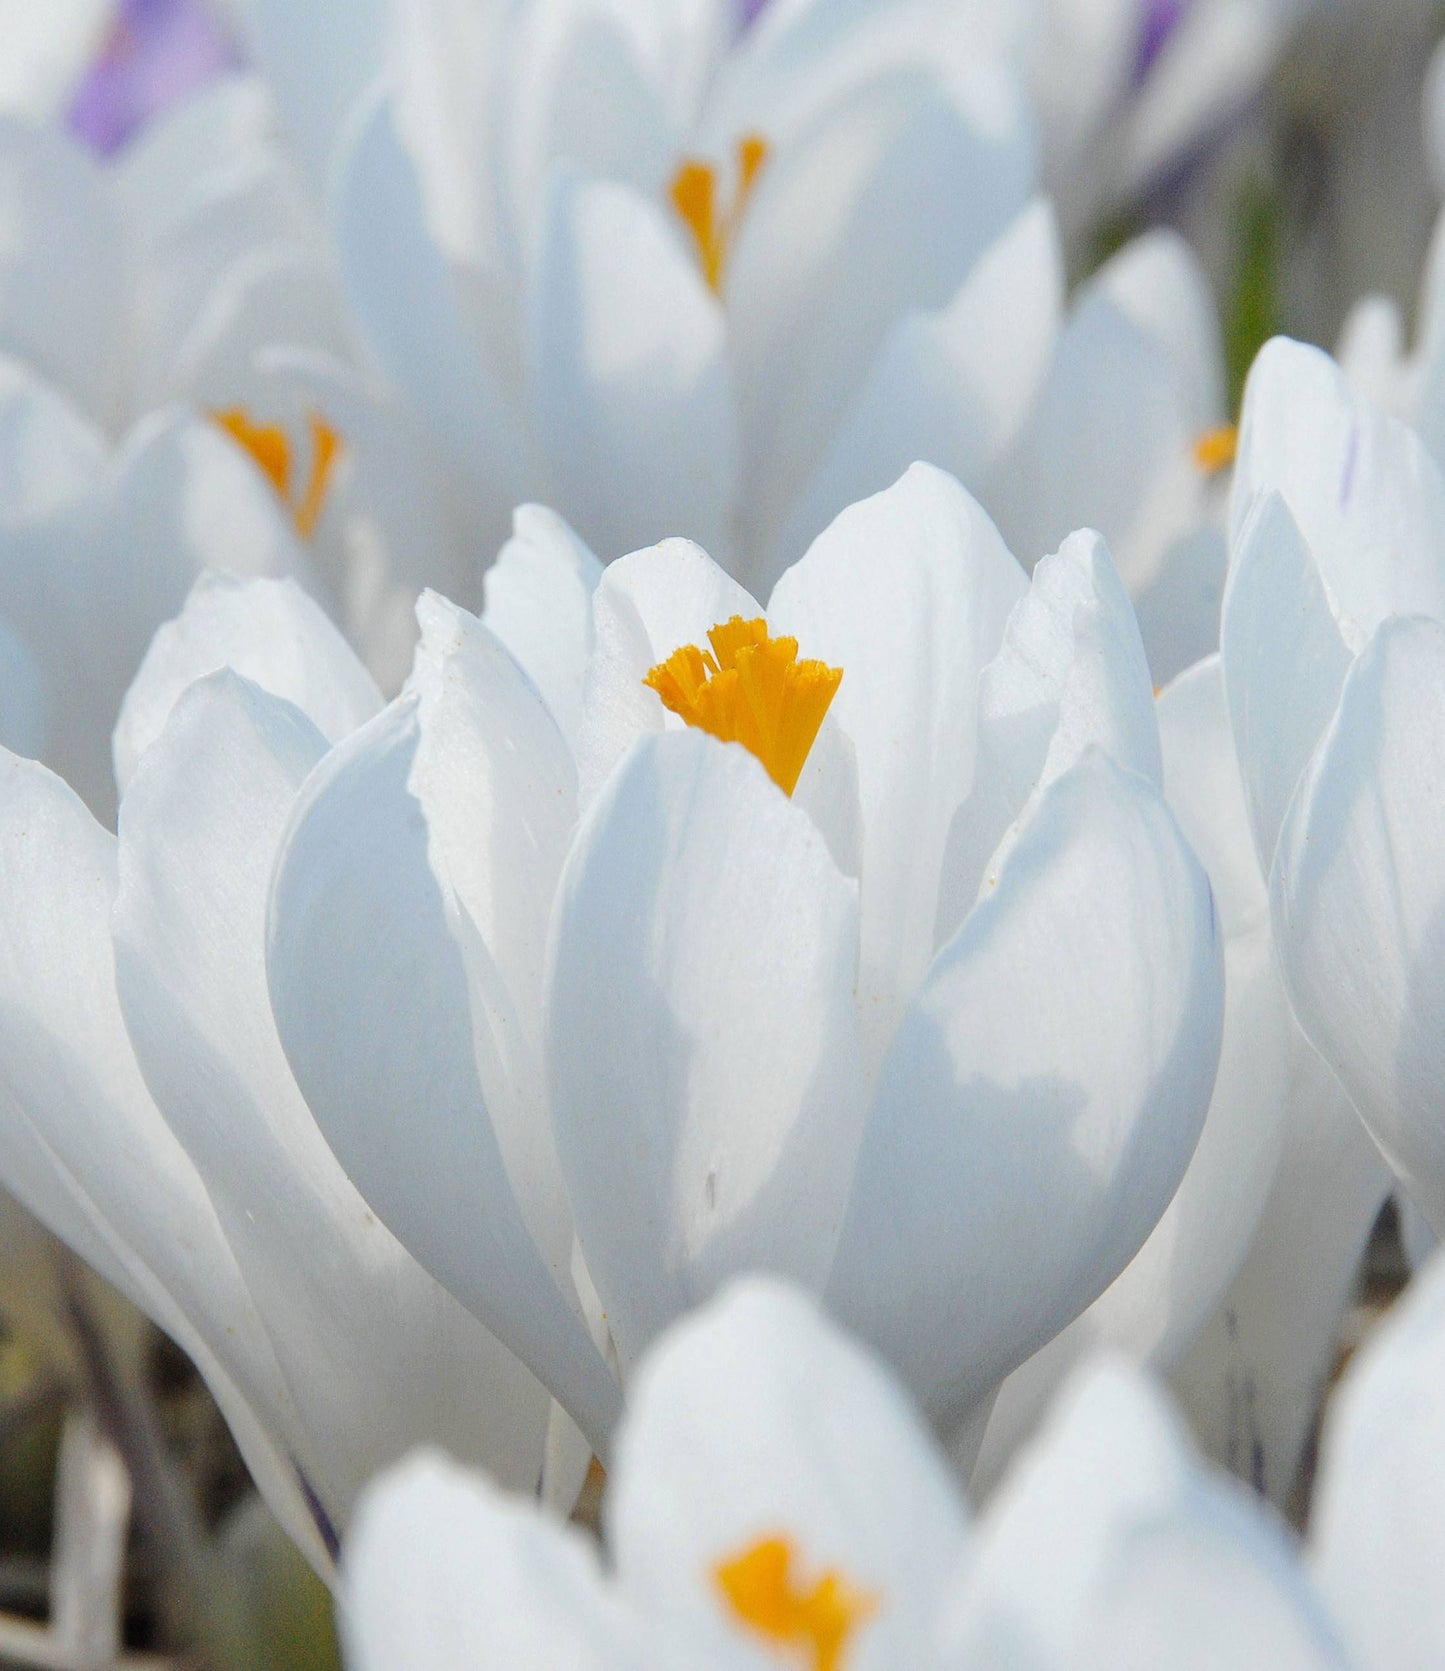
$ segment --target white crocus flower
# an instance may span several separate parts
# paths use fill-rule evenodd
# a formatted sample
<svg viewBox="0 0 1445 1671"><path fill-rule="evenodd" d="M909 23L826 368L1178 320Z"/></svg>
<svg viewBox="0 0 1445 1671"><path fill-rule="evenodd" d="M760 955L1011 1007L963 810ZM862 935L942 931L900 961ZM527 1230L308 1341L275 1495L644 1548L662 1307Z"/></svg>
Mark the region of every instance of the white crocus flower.
<svg viewBox="0 0 1445 1671"><path fill-rule="evenodd" d="M272 860L301 782L330 747L381 708L379 691L333 627L290 581L201 582L181 616L159 634L124 705L115 756L124 791L117 838L98 825L66 783L38 764L5 755L0 770L0 1154L6 1186L183 1346L213 1389L263 1494L322 1571L363 1481L383 1463L427 1438L466 1452L518 1488L535 1488L542 1473L550 1400L526 1371L411 1259L360 1198L327 1147L290 1074L273 1022L265 980L264 924Z"/></svg>
<svg viewBox="0 0 1445 1671"><path fill-rule="evenodd" d="M1161 694L1158 705L1167 799L1211 876L1225 947L1227 1004L1220 1068L1203 1134L1179 1190L1144 1247L1114 1283L1079 1319L1012 1376L1001 1392L972 1484L989 1490L1069 1369L1087 1351L1104 1347L1125 1352L1169 1377L1203 1449L1279 1504L1289 1498L1354 1286L1362 1249L1386 1193L1388 1176L1338 1084L1297 1027L1283 989L1269 921L1267 886L1254 847L1218 655L1184 673Z"/></svg>
<svg viewBox="0 0 1445 1671"><path fill-rule="evenodd" d="M110 163L100 164L55 130L0 119L0 187L8 231L0 257L0 739L57 767L103 818L114 816L108 745L119 701L156 627L178 609L201 570L297 575L335 611L389 689L402 680L414 637L412 599L422 583L467 587L478 564L456 536L435 475L403 419L372 391L359 366L307 204L274 140L266 94L252 79L228 78L170 114Z"/></svg>
<svg viewBox="0 0 1445 1671"><path fill-rule="evenodd" d="M1030 124L1009 62L990 45L1013 38L1015 7L937 2L842 7L827 0L773 6L735 43L732 0L532 0L519 5L402 7L391 30L376 29L368 62L383 82L362 94L351 7L252 4L253 38L306 151L332 156L336 253L355 315L376 355L499 543L511 505L528 496L553 501L606 558L685 527L753 584L767 585L778 531L893 326L912 309L942 307L1027 198L1033 174ZM351 114L326 123L317 108Z"/></svg>
<svg viewBox="0 0 1445 1671"><path fill-rule="evenodd" d="M928 1435L892 1377L833 1330L799 1294L754 1278L667 1332L640 1367L604 1503L605 1569L590 1543L434 1454L415 1457L370 1488L346 1551L340 1620L352 1671L452 1671L492 1662L513 1667L800 1666L812 1671L954 1671L1015 1666L1394 1671L1426 1662L1439 1639L1441 1376L1445 1363L1445 1267L1435 1266L1346 1375L1327 1432L1310 1543L1303 1551L1268 1510L1197 1462L1157 1389L1118 1359L1099 1358L1070 1381L1039 1440L974 1523Z"/></svg>
<svg viewBox="0 0 1445 1671"><path fill-rule="evenodd" d="M304 791L276 871L269 962L277 1024L303 1093L350 1176L400 1239L534 1369L603 1450L619 1400L578 1315L614 1346L624 1377L655 1333L733 1272L763 1266L806 1281L900 1365L946 1431L979 1411L1002 1375L1084 1308L1128 1261L1169 1201L1193 1148L1215 1073L1222 1005L1220 951L1207 882L1162 803L1152 692L1128 601L1097 536L1075 535L1028 580L978 506L947 476L919 466L892 489L843 513L761 607L693 545L672 540L598 572L564 527L534 513L498 566L495 622L535 669L529 680L492 632L438 601L427 605L419 667L401 703L336 749ZM572 626L549 645L530 625L546 609Z"/></svg>

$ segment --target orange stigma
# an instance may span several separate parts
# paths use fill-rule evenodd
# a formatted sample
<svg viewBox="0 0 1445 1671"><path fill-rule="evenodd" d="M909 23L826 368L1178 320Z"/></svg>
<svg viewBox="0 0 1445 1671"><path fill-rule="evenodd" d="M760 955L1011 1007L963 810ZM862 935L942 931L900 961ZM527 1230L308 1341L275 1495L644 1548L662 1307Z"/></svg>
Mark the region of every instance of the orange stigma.
<svg viewBox="0 0 1445 1671"><path fill-rule="evenodd" d="M243 449L267 478L279 499L285 504L301 537L308 540L314 536L323 513L333 473L343 445L341 436L318 411L309 414L311 457L307 481L299 499L293 499L293 461L290 437L282 426L255 422L244 407L213 411L210 419Z"/></svg>
<svg viewBox="0 0 1445 1671"><path fill-rule="evenodd" d="M1195 467L1203 474L1211 477L1219 474L1231 467L1235 460L1238 444L1238 429L1236 425L1226 424L1210 430L1199 436L1193 445L1192 456Z"/></svg>
<svg viewBox="0 0 1445 1671"><path fill-rule="evenodd" d="M711 652L690 644L682 647L649 671L644 680L673 714L723 741L740 743L759 759L780 789L791 797L844 672L816 660L799 660L797 639L770 637L765 619L746 621L736 616L708 630Z"/></svg>
<svg viewBox="0 0 1445 1671"><path fill-rule="evenodd" d="M807 1671L841 1671L850 1638L877 1610L878 1598L854 1587L837 1572L828 1569L809 1587L800 1582L794 1571L795 1549L786 1537L771 1535L716 1566L714 1576L725 1601L739 1621L776 1646L797 1651Z"/></svg>
<svg viewBox="0 0 1445 1671"><path fill-rule="evenodd" d="M711 289L720 294L727 260L758 178L770 154L769 142L761 134L751 133L739 140L736 147L736 186L731 202L724 211L718 202L718 172L712 163L691 158L682 162L673 177L669 191L673 206L691 233L704 274Z"/></svg>

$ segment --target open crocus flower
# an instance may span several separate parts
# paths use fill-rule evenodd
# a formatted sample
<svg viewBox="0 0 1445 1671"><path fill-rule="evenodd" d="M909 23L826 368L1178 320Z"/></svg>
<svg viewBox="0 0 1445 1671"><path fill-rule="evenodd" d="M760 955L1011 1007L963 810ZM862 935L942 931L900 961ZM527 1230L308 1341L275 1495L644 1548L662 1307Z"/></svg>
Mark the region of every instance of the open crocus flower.
<svg viewBox="0 0 1445 1671"><path fill-rule="evenodd" d="M1223 1007L1220 948L1207 881L1161 800L1152 690L1127 598L1097 536L1076 535L1028 581L981 510L948 476L918 466L891 490L847 510L780 581L765 610L697 548L679 540L633 554L603 573L557 520L531 513L496 569L489 629L437 600L427 605L417 672L400 702L333 751L303 792L276 867L268 962L277 1024L301 1089L348 1174L404 1244L532 1367L604 1452L619 1402L583 1315L626 1375L658 1330L733 1273L763 1267L806 1282L900 1366L944 1431L962 1428L1006 1372L1076 1315L1123 1267L1167 1205L1193 1149L1214 1077Z"/></svg>
<svg viewBox="0 0 1445 1671"><path fill-rule="evenodd" d="M0 257L0 738L55 765L103 817L114 814L108 745L119 702L156 627L177 610L201 570L296 575L338 616L388 690L401 683L414 639L413 598L423 582L468 589L474 578L432 470L400 415L372 392L346 330L311 210L274 138L266 94L252 78L228 77L171 113L104 165L56 129L0 119L0 186L7 204L7 235Z"/></svg>
<svg viewBox="0 0 1445 1671"><path fill-rule="evenodd" d="M394 29L357 29L352 6L251 1L250 38L318 179L335 178L333 238L353 312L380 364L407 398L496 546L514 503L531 496L556 504L606 559L686 528L738 574L765 586L778 533L846 404L907 312L944 305L1029 196L1033 165L1031 127L1010 61L992 48L1017 33L1015 7L920 0L858 6L815 3L770 6L739 40L733 0L635 5L626 0L531 0L518 6L412 7Z"/></svg>
<svg viewBox="0 0 1445 1671"><path fill-rule="evenodd" d="M117 838L99 825L64 781L36 762L0 756L0 1173L23 1203L165 1329L190 1355L214 1392L263 1494L323 1573L361 1484L380 1466L425 1439L465 1452L519 1489L536 1489L543 1474L551 1403L534 1378L407 1254L364 1203L326 1146L287 1067L272 1017L265 978L264 925L272 861L300 783L331 746L381 708L377 688L335 629L291 581L202 581L179 618L159 633L124 704L114 752L123 790Z"/></svg>
<svg viewBox="0 0 1445 1671"><path fill-rule="evenodd" d="M671 1329L642 1363L604 1501L605 1568L589 1542L436 1455L417 1456L374 1484L364 1500L345 1557L340 1619L352 1671L470 1671L471 1667L797 1666L812 1671L966 1671L1003 1665L1342 1671L1351 1666L1396 1671L1428 1661L1442 1624L1433 1567L1440 1555L1445 1269L1437 1265L1354 1366L1341 1389L1325 1447L1310 1546L1302 1552L1284 1527L1229 1480L1200 1467L1155 1386L1120 1360L1098 1358L1071 1381L1037 1443L975 1523L902 1388L793 1290L754 1278Z"/></svg>

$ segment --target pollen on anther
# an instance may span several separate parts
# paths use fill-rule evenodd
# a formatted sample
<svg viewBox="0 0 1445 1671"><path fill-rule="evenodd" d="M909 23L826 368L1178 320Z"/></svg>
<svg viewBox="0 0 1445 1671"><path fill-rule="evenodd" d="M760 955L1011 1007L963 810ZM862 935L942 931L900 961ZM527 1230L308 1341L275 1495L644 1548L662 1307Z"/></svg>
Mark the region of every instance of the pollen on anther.
<svg viewBox="0 0 1445 1671"><path fill-rule="evenodd" d="M1192 457L1196 468L1205 476L1216 476L1232 466L1235 460L1238 444L1238 427L1232 424L1225 424L1203 433L1195 440L1192 450Z"/></svg>

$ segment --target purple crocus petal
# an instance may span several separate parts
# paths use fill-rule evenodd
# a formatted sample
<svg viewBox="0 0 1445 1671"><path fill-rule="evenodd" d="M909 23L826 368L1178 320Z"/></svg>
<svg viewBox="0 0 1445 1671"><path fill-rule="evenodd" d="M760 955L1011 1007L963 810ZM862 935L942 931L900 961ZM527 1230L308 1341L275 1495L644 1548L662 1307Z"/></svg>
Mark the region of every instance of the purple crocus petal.
<svg viewBox="0 0 1445 1671"><path fill-rule="evenodd" d="M1142 83L1160 53L1188 10L1189 0L1143 0L1134 75L1135 85Z"/></svg>
<svg viewBox="0 0 1445 1671"><path fill-rule="evenodd" d="M739 32L744 32L751 26L767 4L769 0L738 0Z"/></svg>
<svg viewBox="0 0 1445 1671"><path fill-rule="evenodd" d="M71 131L104 156L118 150L148 121L238 63L234 39L202 0L120 0L113 24L100 53L77 92L66 120Z"/></svg>

